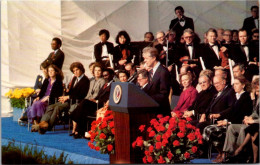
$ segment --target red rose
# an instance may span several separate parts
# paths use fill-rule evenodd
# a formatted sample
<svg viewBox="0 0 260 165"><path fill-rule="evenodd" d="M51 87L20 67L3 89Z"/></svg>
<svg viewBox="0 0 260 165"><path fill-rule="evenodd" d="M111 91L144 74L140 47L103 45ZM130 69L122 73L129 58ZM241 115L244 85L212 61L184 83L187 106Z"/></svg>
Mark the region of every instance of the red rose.
<svg viewBox="0 0 260 165"><path fill-rule="evenodd" d="M168 159L171 160L173 156L173 155L170 150L167 154Z"/></svg>
<svg viewBox="0 0 260 165"><path fill-rule="evenodd" d="M137 146L142 147L143 145L143 140L141 139L139 139L136 141L137 143L136 142Z"/></svg>
<svg viewBox="0 0 260 165"><path fill-rule="evenodd" d="M101 133L99 137L101 139L106 139L106 135L103 133Z"/></svg>
<svg viewBox="0 0 260 165"><path fill-rule="evenodd" d="M92 144L94 142L94 138L91 138L90 142L91 140Z"/></svg>
<svg viewBox="0 0 260 165"><path fill-rule="evenodd" d="M169 124L171 124L175 125L176 123L176 121L174 117L173 117L169 119Z"/></svg>
<svg viewBox="0 0 260 165"><path fill-rule="evenodd" d="M147 132L151 132L152 131L152 127L148 127Z"/></svg>
<svg viewBox="0 0 260 165"><path fill-rule="evenodd" d="M165 161L161 155L159 159L158 158L158 163L163 164L165 163Z"/></svg>
<svg viewBox="0 0 260 165"><path fill-rule="evenodd" d="M139 128L140 131L143 132L145 128L145 125L141 125Z"/></svg>
<svg viewBox="0 0 260 165"><path fill-rule="evenodd" d="M203 142L200 138L198 141L198 144L203 144Z"/></svg>
<svg viewBox="0 0 260 165"><path fill-rule="evenodd" d="M159 118L163 118L163 115L162 114L158 114L157 117L157 118L161 119Z"/></svg>
<svg viewBox="0 0 260 165"><path fill-rule="evenodd" d="M108 117L104 117L103 120L103 122L107 122L109 119L109 115Z"/></svg>
<svg viewBox="0 0 260 165"><path fill-rule="evenodd" d="M152 145L150 146L149 147L149 151L152 152L153 152L154 148Z"/></svg>
<svg viewBox="0 0 260 165"><path fill-rule="evenodd" d="M195 131L195 134L198 138L201 134L200 131L201 130L197 128Z"/></svg>
<svg viewBox="0 0 260 165"><path fill-rule="evenodd" d="M112 134L115 134L115 129L113 127L111 130Z"/></svg>
<svg viewBox="0 0 260 165"><path fill-rule="evenodd" d="M99 128L100 130L107 127L107 122L105 121L103 121Z"/></svg>
<svg viewBox="0 0 260 165"><path fill-rule="evenodd" d="M132 144L132 147L135 148L137 143L135 140Z"/></svg>
<svg viewBox="0 0 260 165"><path fill-rule="evenodd" d="M143 163L147 164L146 157L145 155L143 158Z"/></svg>
<svg viewBox="0 0 260 165"><path fill-rule="evenodd" d="M112 112L111 110L107 110L104 115L105 117L113 113Z"/></svg>
<svg viewBox="0 0 260 165"><path fill-rule="evenodd" d="M156 145L156 149L161 149L162 145L162 143L160 142L156 142L155 147Z"/></svg>
<svg viewBox="0 0 260 165"><path fill-rule="evenodd" d="M163 130L164 132L166 128L163 126L159 126L159 131L163 132Z"/></svg>
<svg viewBox="0 0 260 165"><path fill-rule="evenodd" d="M186 120L188 121L192 121L192 118L191 117L187 117Z"/></svg>
<svg viewBox="0 0 260 165"><path fill-rule="evenodd" d="M189 129L192 129L194 127L190 124L188 124L185 126Z"/></svg>
<svg viewBox="0 0 260 165"><path fill-rule="evenodd" d="M94 120L91 124L91 126L96 125L97 122Z"/></svg>
<svg viewBox="0 0 260 165"><path fill-rule="evenodd" d="M160 142L161 140L161 135L157 135L156 137L156 141Z"/></svg>
<svg viewBox="0 0 260 165"><path fill-rule="evenodd" d="M110 128L113 128L114 126L114 121L111 121L109 124Z"/></svg>
<svg viewBox="0 0 260 165"><path fill-rule="evenodd" d="M166 121L168 121L170 117L171 116L165 116L164 119Z"/></svg>
<svg viewBox="0 0 260 165"><path fill-rule="evenodd" d="M89 148L90 147L92 143L89 141L88 144Z"/></svg>
<svg viewBox="0 0 260 165"><path fill-rule="evenodd" d="M180 131L184 133L185 131L186 133L186 128L184 127L179 127Z"/></svg>
<svg viewBox="0 0 260 165"><path fill-rule="evenodd" d="M177 118L181 118L182 114L180 111L175 111L176 116Z"/></svg>
<svg viewBox="0 0 260 165"><path fill-rule="evenodd" d="M153 160L152 156L147 156L147 160L150 164L151 162L152 164Z"/></svg>
<svg viewBox="0 0 260 165"><path fill-rule="evenodd" d="M195 146L194 145L191 149L192 153L196 153L197 151L197 147Z"/></svg>
<svg viewBox="0 0 260 165"><path fill-rule="evenodd" d="M94 150L99 151L100 149L100 147L98 146L94 148L96 149Z"/></svg>
<svg viewBox="0 0 260 165"><path fill-rule="evenodd" d="M167 130L165 134L166 134L167 138L171 137L172 131L171 130Z"/></svg>
<svg viewBox="0 0 260 165"><path fill-rule="evenodd" d="M173 145L177 147L178 146L180 146L180 142L177 140L176 139L173 143Z"/></svg>
<svg viewBox="0 0 260 165"><path fill-rule="evenodd" d="M151 131L149 134L149 137L154 137L155 135L155 131Z"/></svg>
<svg viewBox="0 0 260 165"><path fill-rule="evenodd" d="M150 152L146 150L145 153L146 156L149 156L150 154Z"/></svg>
<svg viewBox="0 0 260 165"><path fill-rule="evenodd" d="M190 158L190 153L186 152L184 155L184 156L186 159Z"/></svg>
<svg viewBox="0 0 260 165"><path fill-rule="evenodd" d="M165 138L162 142L162 146L164 146L164 147L168 144L168 140L166 139Z"/></svg>
<svg viewBox="0 0 260 165"><path fill-rule="evenodd" d="M193 133L191 133L187 135L188 139L191 141L195 140L195 134Z"/></svg>
<svg viewBox="0 0 260 165"><path fill-rule="evenodd" d="M150 121L151 125L155 125L153 126L158 125L159 125L158 121L156 119L153 119Z"/></svg>
<svg viewBox="0 0 260 165"><path fill-rule="evenodd" d="M108 151L112 151L113 149L113 145L109 144L108 143L107 148Z"/></svg>
<svg viewBox="0 0 260 165"><path fill-rule="evenodd" d="M177 135L179 138L182 138L186 135L182 132L178 132Z"/></svg>

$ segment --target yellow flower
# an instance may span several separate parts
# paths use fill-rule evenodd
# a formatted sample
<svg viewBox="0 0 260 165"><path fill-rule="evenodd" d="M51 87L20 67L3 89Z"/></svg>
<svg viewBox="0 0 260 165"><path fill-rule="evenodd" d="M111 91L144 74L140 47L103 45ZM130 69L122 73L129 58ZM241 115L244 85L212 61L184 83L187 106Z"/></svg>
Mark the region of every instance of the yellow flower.
<svg viewBox="0 0 260 165"><path fill-rule="evenodd" d="M5 92L5 96L10 98L12 95L12 89L10 89L6 94Z"/></svg>

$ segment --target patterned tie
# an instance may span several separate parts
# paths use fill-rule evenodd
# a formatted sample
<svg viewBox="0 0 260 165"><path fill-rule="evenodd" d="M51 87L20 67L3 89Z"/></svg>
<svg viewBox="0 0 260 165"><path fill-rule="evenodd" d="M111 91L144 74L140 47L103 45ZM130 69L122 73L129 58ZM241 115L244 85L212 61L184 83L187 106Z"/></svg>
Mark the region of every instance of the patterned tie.
<svg viewBox="0 0 260 165"><path fill-rule="evenodd" d="M152 82L153 74L153 70L152 68L149 72L149 78L150 82Z"/></svg>
<svg viewBox="0 0 260 165"><path fill-rule="evenodd" d="M105 86L104 84L103 90L107 88L108 84L109 83L105 83Z"/></svg>

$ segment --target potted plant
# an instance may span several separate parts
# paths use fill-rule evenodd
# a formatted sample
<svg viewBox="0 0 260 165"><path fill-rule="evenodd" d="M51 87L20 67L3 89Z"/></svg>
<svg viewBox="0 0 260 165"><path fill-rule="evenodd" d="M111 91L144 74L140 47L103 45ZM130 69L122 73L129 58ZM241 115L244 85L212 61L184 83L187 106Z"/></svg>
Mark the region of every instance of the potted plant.
<svg viewBox="0 0 260 165"><path fill-rule="evenodd" d="M34 89L30 88L26 88L20 89L17 88L13 90L11 88L5 95L7 98L8 96L12 109L13 107L13 121L17 121L18 119L21 115L22 111L26 106L26 99L34 93Z"/></svg>
<svg viewBox="0 0 260 165"><path fill-rule="evenodd" d="M133 142L132 145L133 148L140 147L144 152L143 163L157 163L161 164L180 163L189 162L192 158L193 155L197 154L198 146L200 144L202 144L202 137L199 130L194 126L190 124L191 118L181 118L181 114L177 114L176 118L168 116L164 117L161 115L157 115L157 119L152 119L150 122L150 126L146 127L145 125L141 125L139 129L143 134L148 134L148 140L146 140L141 136L137 137L136 141Z"/></svg>

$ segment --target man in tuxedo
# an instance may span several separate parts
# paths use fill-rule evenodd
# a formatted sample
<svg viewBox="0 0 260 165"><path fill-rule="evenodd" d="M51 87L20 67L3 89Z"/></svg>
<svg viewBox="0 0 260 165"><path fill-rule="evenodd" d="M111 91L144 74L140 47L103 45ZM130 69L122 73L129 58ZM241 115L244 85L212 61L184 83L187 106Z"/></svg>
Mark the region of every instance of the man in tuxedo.
<svg viewBox="0 0 260 165"><path fill-rule="evenodd" d="M55 65L61 70L62 70L62 68L64 60L64 54L62 50L60 50L61 44L62 46L62 41L58 38L53 38L51 44L51 46L54 51L55 52L51 52L48 57L45 61L46 61L50 64L54 64Z"/></svg>
<svg viewBox="0 0 260 165"><path fill-rule="evenodd" d="M194 43L194 38L195 34L194 34L193 30L188 28L189 29L185 29L183 35L185 42L185 43L180 46L181 52L182 52L182 56L183 60L188 60L187 63L194 71L196 75L197 76L198 76L201 70L201 65L199 61L200 53L201 49L199 44L195 42ZM184 62L185 64L185 61Z"/></svg>
<svg viewBox="0 0 260 165"><path fill-rule="evenodd" d="M113 43L106 41L109 39L110 35L109 31L105 29L103 29L99 31L99 34L100 42L95 45L94 48L94 54L97 62L101 63L104 67L109 67L110 65L108 54L113 54L113 50L114 48Z"/></svg>
<svg viewBox="0 0 260 165"><path fill-rule="evenodd" d="M143 49L143 57L147 67L150 67L151 69L149 72L149 83L147 88L148 92L148 96L149 94L159 105L159 109L157 110L157 114L170 115L169 95L170 89L170 76L169 72L159 61L159 56L158 52L156 48L147 47Z"/></svg>
<svg viewBox="0 0 260 165"><path fill-rule="evenodd" d="M138 71L137 76L138 74L137 81L137 82L141 89L145 92L147 92L147 87L149 86L147 86L149 82L149 72L147 70L143 69L143 70Z"/></svg>
<svg viewBox="0 0 260 165"><path fill-rule="evenodd" d="M198 124L197 125L201 132L202 133L204 128L209 125L214 124L209 121L211 120L222 120L226 119L228 114L229 114L232 109L232 107L235 102L235 93L233 89L227 85L226 80L224 77L220 76L214 76L213 81L213 83L218 93L216 94L210 103L205 113L203 114L202 115Z"/></svg>
<svg viewBox="0 0 260 165"><path fill-rule="evenodd" d="M67 95L59 97L59 102L51 105L47 107L45 114L43 115L38 127L37 129L37 125L35 130L39 130L39 133L43 134L48 130L46 129L51 129L54 125L57 119L57 117L60 113L62 111L68 111L70 107L77 107L72 105L74 105L84 99L88 92L90 83L88 78L84 75L85 71L84 67L81 63L77 62L75 62L71 64L70 68L71 72L73 72L74 76L72 82L72 83L68 92Z"/></svg>
<svg viewBox="0 0 260 165"><path fill-rule="evenodd" d="M183 35L183 31L188 28L192 29L194 32L194 26L193 19L185 16L184 14L184 10L182 6L177 6L175 9L175 13L177 17L178 18L173 19L170 24L169 27L170 30L174 30L176 33L176 39L179 43L182 33Z"/></svg>
<svg viewBox="0 0 260 165"><path fill-rule="evenodd" d="M202 52L201 55L203 59L206 69L208 69L213 70L214 66L221 66L221 59L219 54L220 50L220 46L217 41L217 31L215 29L211 28L207 31L207 35L208 43L205 43L201 45Z"/></svg>
<svg viewBox="0 0 260 165"><path fill-rule="evenodd" d="M248 35L251 36L252 32L252 30L256 28L259 29L259 13L258 9L259 10L258 6L252 6L251 8L251 12L252 16L245 19L244 20L242 29L245 29L246 30Z"/></svg>

